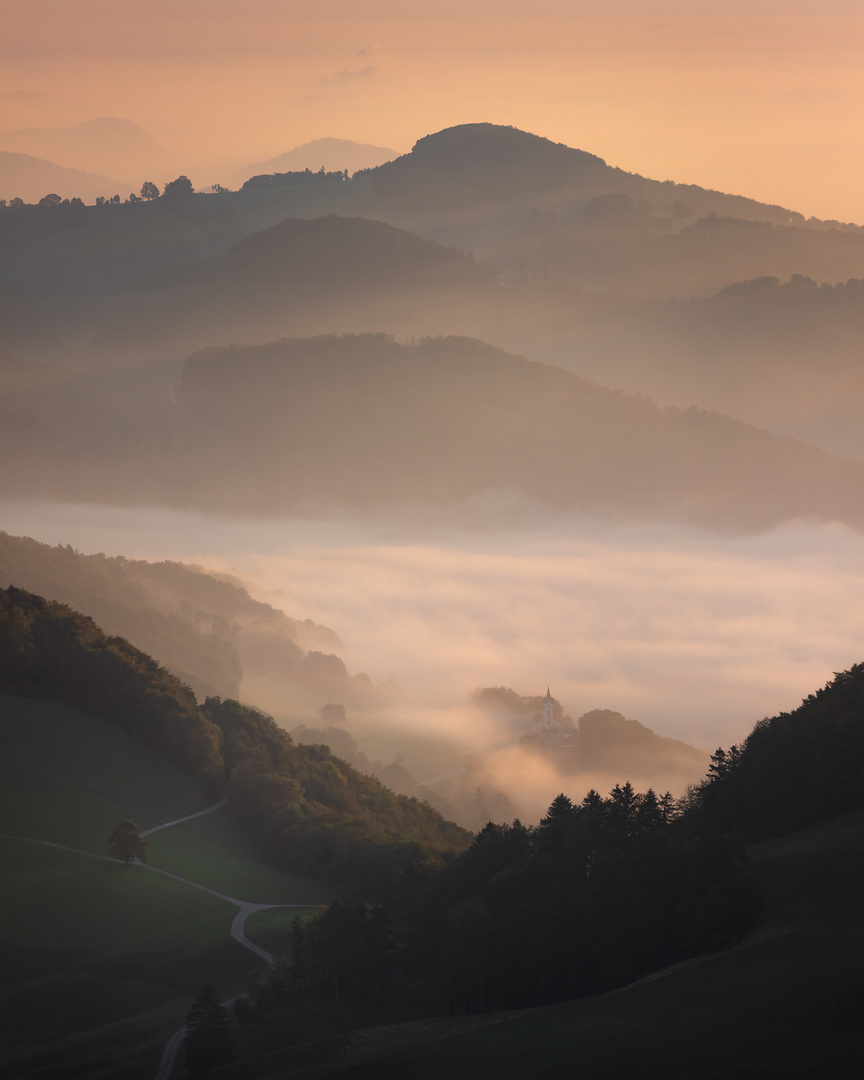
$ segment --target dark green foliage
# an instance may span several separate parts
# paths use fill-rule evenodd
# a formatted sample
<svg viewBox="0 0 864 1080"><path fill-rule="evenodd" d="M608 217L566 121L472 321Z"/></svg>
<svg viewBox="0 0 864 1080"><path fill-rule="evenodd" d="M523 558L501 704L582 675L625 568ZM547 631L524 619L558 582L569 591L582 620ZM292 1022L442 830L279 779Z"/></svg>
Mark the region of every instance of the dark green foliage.
<svg viewBox="0 0 864 1080"><path fill-rule="evenodd" d="M407 872L396 886L384 884L374 902L332 906L309 923L294 925L293 965L283 965L255 988L259 1004L311 994L339 1003L379 1002L395 1009L410 1002L418 1011L467 1012L535 1005L611 989L678 960L735 942L757 922L759 906L752 876L740 848L697 820L668 821L668 809L652 790L640 795L629 784L617 785L607 799L591 791L578 806L561 794L536 828L489 824L477 834L470 848L436 874Z"/></svg>
<svg viewBox="0 0 864 1080"><path fill-rule="evenodd" d="M741 747L719 748L712 757L709 776L697 793L699 806L718 825L751 840L780 835L835 816L864 804L864 664L856 664L806 699L796 711L760 721Z"/></svg>
<svg viewBox="0 0 864 1080"><path fill-rule="evenodd" d="M374 778L360 774L323 746L294 746L289 736L264 715L237 703L208 699L202 708L224 731L232 813L260 831L285 867L324 874L330 880L363 892L373 889L383 873L398 874L412 861L439 860L450 852L464 848L471 835L416 798L395 795Z"/></svg>
<svg viewBox="0 0 864 1080"><path fill-rule="evenodd" d="M208 984L204 988L190 1010L187 1021L184 1049L187 1075L195 1080L207 1080L213 1070L230 1061L233 1053L233 1034L229 1015L219 1002L212 987Z"/></svg>
<svg viewBox="0 0 864 1080"><path fill-rule="evenodd" d="M466 846L471 835L417 799L395 795L374 778L361 775L322 746L294 746L290 736L265 714L231 699L209 698L199 707L192 691L148 656L123 639L104 635L92 620L62 605L13 587L0 591L0 691L16 695L53 698L106 720L205 782L213 796L228 788L230 812L261 836L284 867L322 874L348 888L365 891L385 873L399 874L412 861L438 860Z"/></svg>
<svg viewBox="0 0 864 1080"><path fill-rule="evenodd" d="M111 857L122 861L128 865L133 859L146 860L146 852L149 844L141 838L138 826L130 819L118 825L108 840L109 853Z"/></svg>
<svg viewBox="0 0 864 1080"><path fill-rule="evenodd" d="M211 779L218 779L221 771L221 732L200 713L192 691L147 655L119 637L107 637L91 619L67 607L12 587L0 593L0 689L9 694L50 697L113 723L187 771Z"/></svg>
<svg viewBox="0 0 864 1080"><path fill-rule="evenodd" d="M313 173L309 168L301 171L255 175L243 183L241 190L291 186L300 184L343 183L347 178L347 174L340 171L333 171L329 172L322 170Z"/></svg>
<svg viewBox="0 0 864 1080"><path fill-rule="evenodd" d="M156 563L97 554L84 555L65 545L50 546L26 537L14 537L0 531L0 586L12 584L88 612L102 628L134 641L191 686L199 696L215 694L236 698L243 672L240 653L242 624L254 623L259 632L257 647L283 670L299 667L304 654L291 638L304 630L315 630L313 623L298 623L268 605L253 600L241 586L218 579L194 567L167 561Z"/></svg>
<svg viewBox="0 0 864 1080"><path fill-rule="evenodd" d="M194 188L190 180L185 176L181 176L176 179L166 184L163 193L163 198L170 202L179 203L188 201L194 194Z"/></svg>

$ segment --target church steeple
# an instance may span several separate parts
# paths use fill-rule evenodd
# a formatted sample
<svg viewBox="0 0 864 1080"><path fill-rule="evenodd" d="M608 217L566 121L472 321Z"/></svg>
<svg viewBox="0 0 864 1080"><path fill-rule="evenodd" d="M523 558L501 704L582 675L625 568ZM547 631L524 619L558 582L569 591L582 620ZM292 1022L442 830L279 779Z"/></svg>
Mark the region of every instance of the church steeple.
<svg viewBox="0 0 864 1080"><path fill-rule="evenodd" d="M547 732L558 729L558 725L554 718L554 700L552 697L550 687L547 685L547 693L544 701L542 716L537 725L538 730L542 732Z"/></svg>

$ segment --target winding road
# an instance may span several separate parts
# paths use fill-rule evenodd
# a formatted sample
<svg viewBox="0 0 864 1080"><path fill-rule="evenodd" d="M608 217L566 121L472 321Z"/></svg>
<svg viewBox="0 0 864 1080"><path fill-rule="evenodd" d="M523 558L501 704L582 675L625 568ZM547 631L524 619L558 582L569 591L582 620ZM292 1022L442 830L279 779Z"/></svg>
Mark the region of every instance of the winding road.
<svg viewBox="0 0 864 1080"><path fill-rule="evenodd" d="M270 965L273 960L272 954L249 940L245 932L247 919L256 912L276 908L288 909L297 908L308 908L310 904L275 904L251 902L232 897L209 887L176 874L142 862L136 859L131 864L138 868L165 876L188 886L212 895L237 907L238 911L231 922L230 937ZM164 1048L159 1068L154 1080L168 1080L172 1072L185 1035L185 1026L173 1034ZM4 839L50 847L90 858L116 863L120 861L110 857L52 842L0 833L0 839ZM218 803L199 812L158 825L140 833L144 837L161 830L215 812L227 803L227 794ZM232 1003L232 999L221 1004L228 1006Z"/></svg>

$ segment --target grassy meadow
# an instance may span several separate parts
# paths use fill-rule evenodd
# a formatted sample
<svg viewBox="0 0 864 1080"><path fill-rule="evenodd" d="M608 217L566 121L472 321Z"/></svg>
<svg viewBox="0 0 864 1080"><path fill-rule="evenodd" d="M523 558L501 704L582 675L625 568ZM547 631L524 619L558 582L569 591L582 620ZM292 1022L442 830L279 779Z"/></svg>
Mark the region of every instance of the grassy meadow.
<svg viewBox="0 0 864 1080"><path fill-rule="evenodd" d="M154 1075L166 1040L183 1022L193 999L208 981L224 999L243 989L248 973L263 963L229 937L236 907L204 892L141 868L11 839L0 839L5 884L0 897L0 1077L148 1077ZM131 816L142 830L204 809L195 781L109 724L55 702L0 696L0 833L56 843L101 856L107 855L107 840L116 825ZM282 872L223 810L155 833L149 839L148 862L235 897L261 902L317 905L332 896L325 884ZM249 937L266 945L271 929Z"/></svg>
<svg viewBox="0 0 864 1080"><path fill-rule="evenodd" d="M236 909L222 900L145 870L10 840L0 840L4 869L4 887L0 896L0 1022L4 1052L0 1076L28 1077L45 1076L141 1077L154 1076L165 1041L183 1022L191 1001L208 981L226 997L242 986L249 971L262 965L255 956L229 938L228 929Z"/></svg>
<svg viewBox="0 0 864 1080"><path fill-rule="evenodd" d="M253 942L276 956L290 956L292 945L292 924L297 917L304 921L313 917L317 912L317 907L311 906L298 909L275 908L258 912L250 916L246 924L246 936Z"/></svg>
<svg viewBox="0 0 864 1080"><path fill-rule="evenodd" d="M352 1069L351 1080L457 1080L488 1076L503 1080L563 1080L578 1076L589 1078L662 1077L666 1080L727 1080L732 1075L750 1078L839 1078L860 1076L864 1007L864 813L858 812L785 838L756 845L749 851L761 882L766 918L752 941L723 955L678 966L661 977L652 977L627 989L542 1010L511 1022Z"/></svg>

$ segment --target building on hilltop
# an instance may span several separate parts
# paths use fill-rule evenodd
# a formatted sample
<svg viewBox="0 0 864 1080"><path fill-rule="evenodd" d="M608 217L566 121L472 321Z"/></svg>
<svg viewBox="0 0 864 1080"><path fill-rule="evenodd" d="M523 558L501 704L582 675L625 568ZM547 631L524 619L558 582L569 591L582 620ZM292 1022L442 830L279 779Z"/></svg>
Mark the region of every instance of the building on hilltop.
<svg viewBox="0 0 864 1080"><path fill-rule="evenodd" d="M541 715L532 725L534 732L543 735L558 734L560 731L560 727L554 716L554 701L551 695L550 689L547 685L547 693L543 703L543 710Z"/></svg>

